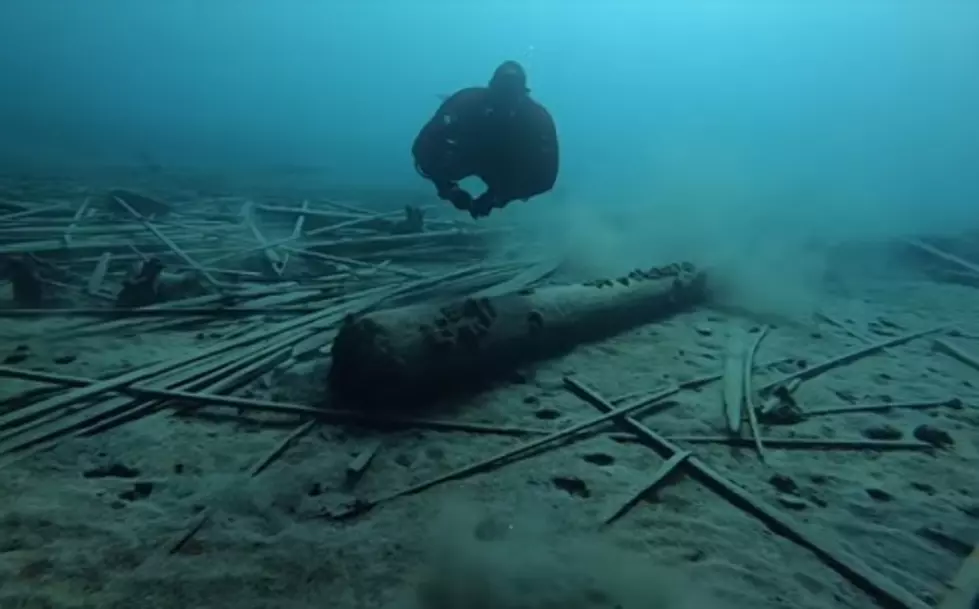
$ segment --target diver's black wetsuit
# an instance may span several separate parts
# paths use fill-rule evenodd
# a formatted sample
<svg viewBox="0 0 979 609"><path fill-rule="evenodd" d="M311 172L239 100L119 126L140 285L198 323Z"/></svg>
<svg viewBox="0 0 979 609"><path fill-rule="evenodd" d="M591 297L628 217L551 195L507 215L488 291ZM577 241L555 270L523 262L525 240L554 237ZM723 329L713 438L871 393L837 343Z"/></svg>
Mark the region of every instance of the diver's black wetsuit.
<svg viewBox="0 0 979 609"><path fill-rule="evenodd" d="M500 208L517 199L525 200L549 191L555 185L559 164L558 140L554 123L548 111L529 97L522 68L514 62L507 62L498 69L489 87L474 87L461 90L444 101L432 119L422 128L412 148L416 169L436 186L439 196L476 217L488 215L493 208ZM458 186L458 181L471 176L479 177L487 186L487 191L476 200Z"/></svg>

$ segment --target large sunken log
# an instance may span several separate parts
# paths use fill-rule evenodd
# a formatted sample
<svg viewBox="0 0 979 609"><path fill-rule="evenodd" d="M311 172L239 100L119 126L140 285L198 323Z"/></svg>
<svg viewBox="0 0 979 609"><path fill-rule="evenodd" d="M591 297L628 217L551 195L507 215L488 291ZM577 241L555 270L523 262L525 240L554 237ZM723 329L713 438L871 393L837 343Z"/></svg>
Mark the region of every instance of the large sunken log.
<svg viewBox="0 0 979 609"><path fill-rule="evenodd" d="M581 284L550 286L487 298L471 298L445 306L425 304L348 318L341 327L333 344L329 383L332 393L346 403L363 408L400 411L421 406L461 390L470 390L494 378L513 373L519 364L560 354L584 342L601 339L673 313L703 300L706 290L705 276L690 264L677 264L645 271L636 270L624 277Z"/></svg>

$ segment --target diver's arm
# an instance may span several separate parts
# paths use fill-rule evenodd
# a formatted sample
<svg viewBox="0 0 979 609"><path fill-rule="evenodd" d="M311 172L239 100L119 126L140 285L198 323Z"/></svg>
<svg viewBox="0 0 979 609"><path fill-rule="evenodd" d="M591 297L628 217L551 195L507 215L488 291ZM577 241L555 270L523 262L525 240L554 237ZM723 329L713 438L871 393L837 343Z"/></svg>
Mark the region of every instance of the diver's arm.
<svg viewBox="0 0 979 609"><path fill-rule="evenodd" d="M483 88L473 87L458 91L443 102L434 115L421 129L414 142L412 149L416 171L423 177L431 181L436 186L440 198L446 199L451 191L457 186L452 176L448 175L443 161L447 153L447 147L454 145L454 138L458 136L461 127L469 117L475 104L482 104L484 92Z"/></svg>

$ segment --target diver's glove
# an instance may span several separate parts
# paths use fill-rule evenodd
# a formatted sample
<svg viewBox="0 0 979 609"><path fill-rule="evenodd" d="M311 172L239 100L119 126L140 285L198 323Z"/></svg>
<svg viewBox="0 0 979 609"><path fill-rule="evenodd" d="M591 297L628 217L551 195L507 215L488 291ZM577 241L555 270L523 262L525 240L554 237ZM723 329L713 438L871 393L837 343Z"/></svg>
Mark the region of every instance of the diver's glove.
<svg viewBox="0 0 979 609"><path fill-rule="evenodd" d="M487 191L474 200L469 210L473 219L476 219L488 216L494 208L503 207L502 201L498 195L491 191Z"/></svg>
<svg viewBox="0 0 979 609"><path fill-rule="evenodd" d="M493 200L484 194L474 200L469 210L472 218L475 219L488 216L493 208Z"/></svg>
<svg viewBox="0 0 979 609"><path fill-rule="evenodd" d="M467 191L463 189L457 184L452 185L439 191L440 198L449 201L460 211L470 211L473 204L473 197Z"/></svg>

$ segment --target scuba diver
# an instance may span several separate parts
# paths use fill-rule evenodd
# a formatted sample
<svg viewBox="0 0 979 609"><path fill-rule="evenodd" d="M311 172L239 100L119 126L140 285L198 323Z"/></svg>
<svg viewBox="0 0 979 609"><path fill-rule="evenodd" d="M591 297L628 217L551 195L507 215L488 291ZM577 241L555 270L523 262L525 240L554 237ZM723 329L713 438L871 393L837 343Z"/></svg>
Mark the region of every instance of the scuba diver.
<svg viewBox="0 0 979 609"><path fill-rule="evenodd" d="M506 61L496 69L487 87L465 88L445 99L433 117L423 127L414 142L412 149L416 170L435 185L439 197L452 203L457 209L470 212L473 218L486 217L494 208L502 208L514 200L526 200L553 189L558 174L559 154L556 130L552 117L545 108L530 98L526 74L522 66L514 61ZM459 186L458 181L474 175L485 183L486 191L477 198Z"/></svg>

